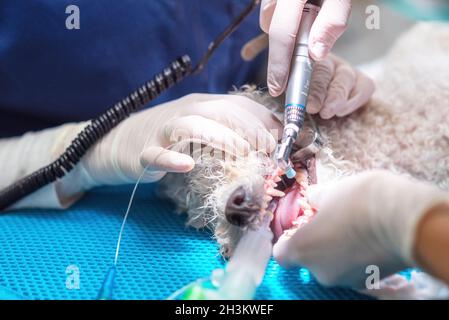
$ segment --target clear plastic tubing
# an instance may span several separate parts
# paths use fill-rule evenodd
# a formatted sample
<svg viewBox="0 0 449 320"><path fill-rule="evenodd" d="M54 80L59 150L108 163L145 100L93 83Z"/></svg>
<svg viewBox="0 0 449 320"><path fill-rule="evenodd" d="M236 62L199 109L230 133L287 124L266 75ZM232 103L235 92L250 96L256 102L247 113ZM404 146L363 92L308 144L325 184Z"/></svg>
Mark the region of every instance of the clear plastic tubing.
<svg viewBox="0 0 449 320"><path fill-rule="evenodd" d="M263 280L266 268L272 253L272 244L273 234L269 226L270 222L268 218L258 230L249 230L242 236L232 257L226 268L225 276L218 291L218 296L222 299L242 299L244 300L253 299L257 288Z"/></svg>

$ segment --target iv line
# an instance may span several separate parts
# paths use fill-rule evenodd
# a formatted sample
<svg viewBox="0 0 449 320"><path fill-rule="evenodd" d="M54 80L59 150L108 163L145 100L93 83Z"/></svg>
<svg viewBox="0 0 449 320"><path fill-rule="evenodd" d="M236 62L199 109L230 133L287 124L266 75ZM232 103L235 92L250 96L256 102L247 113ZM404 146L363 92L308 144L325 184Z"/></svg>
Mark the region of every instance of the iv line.
<svg viewBox="0 0 449 320"><path fill-rule="evenodd" d="M129 215L130 209L133 202L136 191L138 186L146 171L148 167L148 165L147 165L139 177L133 189L128 205L125 215L123 219L119 234L117 243L116 247L116 251L114 261L114 262L115 267L117 264L121 241L125 225L126 225L127 219Z"/></svg>
<svg viewBox="0 0 449 320"><path fill-rule="evenodd" d="M97 299L102 300L109 300L113 299L113 293L115 281L116 274L117 270L116 269L123 231L127 221L130 211L131 206L133 202L137 188L147 169L149 165L147 165L139 177L134 186L133 191L130 198L125 215L122 222L120 230L116 247L116 251L114 261L112 265L109 269L104 279L101 287L98 294Z"/></svg>

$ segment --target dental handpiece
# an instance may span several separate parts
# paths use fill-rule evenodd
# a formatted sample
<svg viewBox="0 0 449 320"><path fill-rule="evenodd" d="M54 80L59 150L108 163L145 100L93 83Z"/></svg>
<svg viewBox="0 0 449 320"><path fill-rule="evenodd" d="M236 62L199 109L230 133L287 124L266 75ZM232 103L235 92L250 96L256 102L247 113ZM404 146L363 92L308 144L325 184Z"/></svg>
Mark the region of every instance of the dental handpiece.
<svg viewBox="0 0 449 320"><path fill-rule="evenodd" d="M290 73L287 86L285 99L284 122L283 136L281 142L278 146L276 158L279 167L285 171L287 177L292 178L297 174L292 167L290 159L290 155L294 144L303 127L311 80L314 62L309 55L309 37L310 31L321 7L322 0L308 0L304 7L298 32L296 39L296 44L291 63Z"/></svg>

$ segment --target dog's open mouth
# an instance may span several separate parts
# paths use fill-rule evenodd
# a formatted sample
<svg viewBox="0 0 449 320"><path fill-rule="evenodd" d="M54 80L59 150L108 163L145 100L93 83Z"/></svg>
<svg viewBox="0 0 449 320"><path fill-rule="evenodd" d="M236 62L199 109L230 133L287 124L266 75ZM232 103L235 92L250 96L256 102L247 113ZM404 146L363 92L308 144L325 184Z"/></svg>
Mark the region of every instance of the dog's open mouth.
<svg viewBox="0 0 449 320"><path fill-rule="evenodd" d="M306 195L306 191L310 184L316 183L315 166L315 159L310 159L307 165L296 164L295 167L297 174L295 178L288 181L284 180L279 183L282 190L286 195L277 199L277 205L274 211L274 216L271 223L271 228L274 234L275 241L284 233L288 234L293 234L296 229L300 228L306 224L312 219L316 212L316 209L309 204Z"/></svg>

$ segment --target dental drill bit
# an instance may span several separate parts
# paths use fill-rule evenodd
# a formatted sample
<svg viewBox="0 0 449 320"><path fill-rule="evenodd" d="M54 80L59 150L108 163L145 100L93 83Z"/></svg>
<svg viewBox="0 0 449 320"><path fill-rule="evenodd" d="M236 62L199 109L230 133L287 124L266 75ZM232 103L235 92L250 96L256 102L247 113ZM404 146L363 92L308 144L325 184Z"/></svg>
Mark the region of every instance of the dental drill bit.
<svg viewBox="0 0 449 320"><path fill-rule="evenodd" d="M297 138L303 127L313 68L313 61L309 55L309 35L313 24L319 12L323 0L308 0L304 7L298 32L296 39L296 44L292 60L286 93L284 116L284 128L281 143L278 145L276 159L279 167L284 170L288 178L292 178L297 174L292 166L290 159L292 148Z"/></svg>

